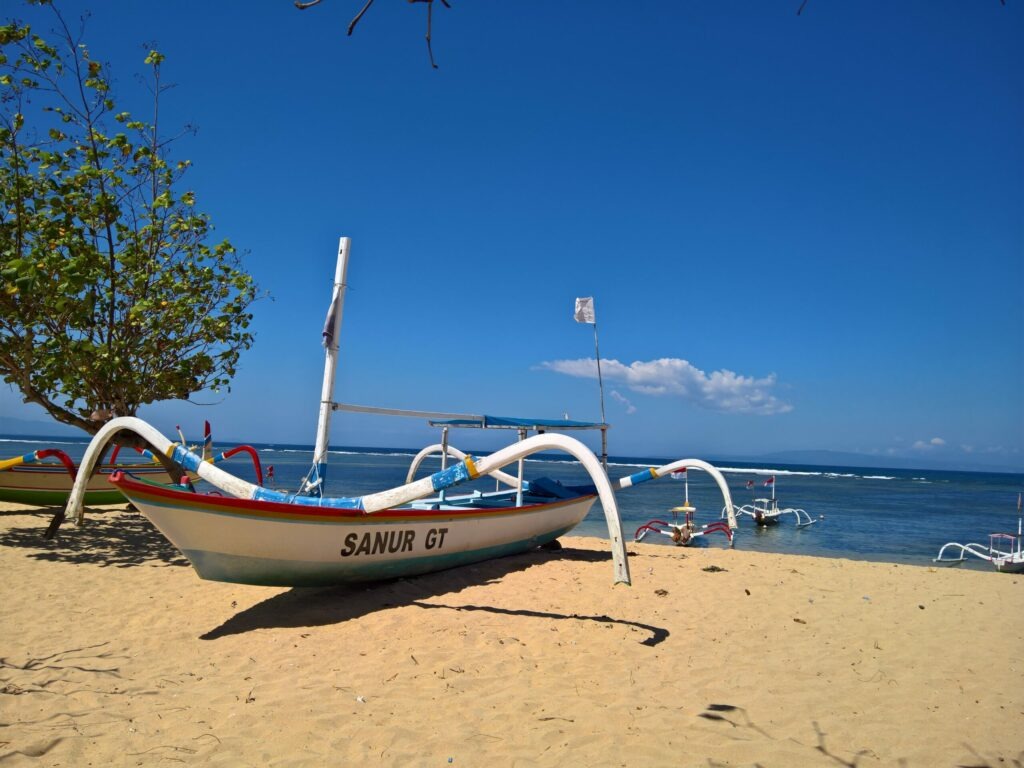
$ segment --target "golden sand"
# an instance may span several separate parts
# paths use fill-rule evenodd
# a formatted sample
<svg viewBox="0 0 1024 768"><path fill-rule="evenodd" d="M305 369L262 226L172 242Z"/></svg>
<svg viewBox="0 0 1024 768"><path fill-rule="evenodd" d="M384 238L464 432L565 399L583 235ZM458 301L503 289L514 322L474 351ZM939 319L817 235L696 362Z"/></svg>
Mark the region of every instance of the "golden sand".
<svg viewBox="0 0 1024 768"><path fill-rule="evenodd" d="M0 765L7 766L487 766L1013 766L1024 762L1024 576L744 552L715 548L685 550L654 544L629 546L634 585L613 587L610 554L601 540L567 537L562 552L536 552L407 580L325 589L291 589L240 586L201 581L177 552L139 515L117 508L89 516L83 529L66 523L56 542L42 541L51 512L0 504Z"/></svg>

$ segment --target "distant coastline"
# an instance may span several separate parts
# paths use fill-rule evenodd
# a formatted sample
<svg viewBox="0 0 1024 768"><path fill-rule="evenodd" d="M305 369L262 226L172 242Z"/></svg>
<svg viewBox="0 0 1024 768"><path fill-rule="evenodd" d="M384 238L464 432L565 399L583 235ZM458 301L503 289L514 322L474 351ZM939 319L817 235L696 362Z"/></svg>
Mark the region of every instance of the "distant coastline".
<svg viewBox="0 0 1024 768"><path fill-rule="evenodd" d="M878 470L908 472L957 472L1024 476L1024 468L982 464L954 465L943 462L922 462L915 464L909 459L877 457L872 455L824 450L805 450L801 451L787 451L751 456L711 457L706 460L724 469L733 468L742 471L781 471L806 470L820 472L854 469L862 471ZM90 438L79 430L61 425L0 417L0 458L4 458L3 442L29 442L64 441L85 446ZM227 438L216 438L215 445L247 443L260 450L296 451L313 453L313 443L260 442ZM331 451L363 453L385 453L414 456L422 447L367 446L336 444ZM612 464L627 466L658 466L680 457L654 456L638 456L609 454L609 460ZM556 461L572 461L565 456L537 454L536 459ZM478 449L468 446L468 452L477 455L486 455L494 449ZM9 429L12 425L23 429Z"/></svg>

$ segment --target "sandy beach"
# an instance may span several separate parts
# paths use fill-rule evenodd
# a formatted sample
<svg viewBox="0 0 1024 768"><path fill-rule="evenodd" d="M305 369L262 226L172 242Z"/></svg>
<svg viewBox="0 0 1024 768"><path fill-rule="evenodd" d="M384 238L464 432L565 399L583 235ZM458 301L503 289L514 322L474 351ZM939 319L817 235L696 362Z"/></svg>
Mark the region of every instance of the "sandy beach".
<svg viewBox="0 0 1024 768"><path fill-rule="evenodd" d="M4 766L310 766L372 764L411 766L1020 766L1024 756L1024 576L747 552L721 548L691 549L629 544L633 587L613 587L610 555L601 540L569 536L560 552L537 552L412 579L327 589L286 589L242 586L200 581L182 557L141 516L120 507L90 514L84 529L66 523L55 543L41 539L52 511L1 504L0 761Z"/></svg>

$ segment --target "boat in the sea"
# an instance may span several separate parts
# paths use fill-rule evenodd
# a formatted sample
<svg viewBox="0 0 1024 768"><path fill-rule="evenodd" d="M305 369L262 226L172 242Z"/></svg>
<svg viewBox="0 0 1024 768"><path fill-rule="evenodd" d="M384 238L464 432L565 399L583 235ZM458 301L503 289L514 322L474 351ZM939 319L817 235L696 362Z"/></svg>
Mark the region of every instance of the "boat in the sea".
<svg viewBox="0 0 1024 768"><path fill-rule="evenodd" d="M1008 533L990 533L988 547L978 543L964 544L953 542L943 545L933 562L945 565L957 565L963 563L968 555L990 562L998 571L1010 573L1024 573L1024 519L1022 515L1022 495L1018 494L1018 531L1016 535ZM948 549L952 554L946 555Z"/></svg>
<svg viewBox="0 0 1024 768"><path fill-rule="evenodd" d="M149 424L132 416L112 419L98 431L86 451L65 514L82 523L85 485L107 442L127 432L217 489L213 494L142 481L119 471L110 480L191 562L201 577L220 581L268 585L322 585L418 574L520 552L548 544L575 527L599 498L607 521L616 583L631 581L612 484L594 453L577 439L555 432L559 425L546 423L544 431L480 459L468 456L423 478L366 496L324 496L333 393L350 239L341 238L331 305L323 333L326 358L316 444L311 472L296 493L268 489L236 477L170 440ZM524 482L520 474L514 489L451 495L449 489L496 472L539 451L560 451L576 458L593 483L577 489L551 480ZM58 514L47 533L53 535L63 516Z"/></svg>
<svg viewBox="0 0 1024 768"><path fill-rule="evenodd" d="M58 506L66 503L80 469L65 451L55 448L46 448L0 461L0 501L37 506ZM138 456L125 461L119 461L121 446L115 445L111 453L110 460L99 465L89 476L85 488L83 502L88 505L124 504L126 498L110 482L110 477L119 472L129 472L142 479L157 483L172 483L172 478L149 450L138 449ZM213 454L210 424L206 422L202 457L204 461L221 462L243 452L252 460L257 483L263 484L262 471L258 455L251 446L241 445L217 454Z"/></svg>
<svg viewBox="0 0 1024 768"><path fill-rule="evenodd" d="M697 527L694 518L697 509L691 504L688 493L688 475L685 467L669 475L674 478L682 478L684 482L684 500L682 505L670 509L672 521L652 520L639 527L634 534L634 540L640 542L651 532L669 537L676 546L691 546L704 536L714 533L723 533L732 547L734 542L733 530L725 520L717 520Z"/></svg>
<svg viewBox="0 0 1024 768"><path fill-rule="evenodd" d="M751 517L758 526L765 527L776 525L786 515L793 515L797 528L805 528L821 520L822 516L814 518L802 508L780 507L775 494L775 476L773 475L763 482L765 486L770 486L772 490L771 497L759 498L754 498L751 504L742 505L736 509L736 515L745 515ZM753 488L753 481L748 481L748 488Z"/></svg>

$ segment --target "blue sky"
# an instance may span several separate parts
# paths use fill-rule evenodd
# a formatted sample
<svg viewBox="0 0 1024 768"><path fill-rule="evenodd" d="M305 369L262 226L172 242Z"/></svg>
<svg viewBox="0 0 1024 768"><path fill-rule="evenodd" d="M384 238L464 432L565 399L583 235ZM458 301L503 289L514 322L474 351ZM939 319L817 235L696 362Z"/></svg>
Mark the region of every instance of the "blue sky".
<svg viewBox="0 0 1024 768"><path fill-rule="evenodd" d="M165 403L141 411L158 426L198 433L205 418L224 439L312 443L323 365L319 336L329 299L338 235L353 237L336 399L388 407L597 420L599 412L592 329L571 319L576 296L595 296L612 454L669 456L738 456L799 449L822 449L1024 468L1024 12L1020 3L944 0L844 3L786 1L665 4L661 2L461 3L434 11L434 71L424 46L425 6L377 1L350 38L344 28L363 3L334 0L300 13L291 3L101 2L61 4L69 18L91 7L87 36L93 55L113 64L119 106L144 112L145 98L135 79L149 41L166 53L165 78L178 84L162 104L163 125L195 123L200 131L179 143L173 156L195 164L186 181L223 236L247 252L246 266L273 296L255 305L256 346L244 355L230 395L195 397L211 406ZM334 444L411 446L434 437L417 422L336 416ZM11 418L46 418L4 385L0 409ZM10 5L5 12L42 20L39 10Z"/></svg>

